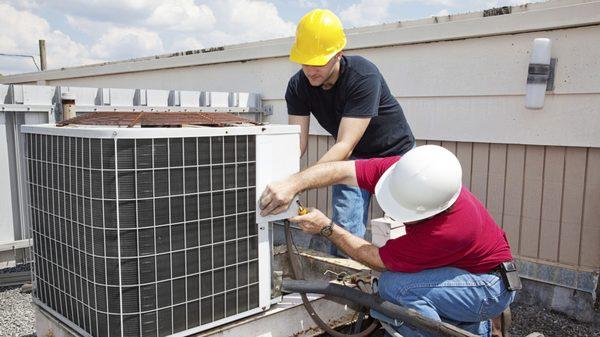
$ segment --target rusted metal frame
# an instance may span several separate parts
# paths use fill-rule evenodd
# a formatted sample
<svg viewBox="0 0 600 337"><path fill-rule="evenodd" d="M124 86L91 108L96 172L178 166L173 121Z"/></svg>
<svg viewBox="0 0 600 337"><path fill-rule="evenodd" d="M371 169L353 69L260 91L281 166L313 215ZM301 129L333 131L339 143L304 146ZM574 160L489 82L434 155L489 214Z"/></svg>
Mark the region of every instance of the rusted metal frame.
<svg viewBox="0 0 600 337"><path fill-rule="evenodd" d="M127 127L130 128L134 126L142 117L144 114L144 112L140 112L136 118L130 123L129 123Z"/></svg>
<svg viewBox="0 0 600 337"><path fill-rule="evenodd" d="M223 113L185 112L116 112L109 111L105 112L93 112L57 123L57 126L65 126L70 124L93 125L112 125L132 127L139 123L142 126L176 126L180 127L184 125L228 126L237 125L259 125L261 124L241 117Z"/></svg>

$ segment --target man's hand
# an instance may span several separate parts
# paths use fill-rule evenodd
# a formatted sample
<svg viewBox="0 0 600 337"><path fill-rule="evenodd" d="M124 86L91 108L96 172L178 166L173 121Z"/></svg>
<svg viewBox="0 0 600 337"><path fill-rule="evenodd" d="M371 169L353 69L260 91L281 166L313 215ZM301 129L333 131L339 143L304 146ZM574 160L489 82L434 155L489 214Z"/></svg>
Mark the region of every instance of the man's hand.
<svg viewBox="0 0 600 337"><path fill-rule="evenodd" d="M296 222L299 224L303 231L312 234L319 234L322 228L330 224L331 220L320 211L314 208L310 208L308 213L304 215L300 215L289 219L289 221Z"/></svg>
<svg viewBox="0 0 600 337"><path fill-rule="evenodd" d="M359 237L353 235L340 226L337 225L332 228L332 234L327 237L333 244L343 251L353 259L368 266L373 269L380 271L386 270L386 266L381 259L378 248L372 244ZM303 231L312 234L320 234L322 228L330 224L331 220L325 215L317 209L311 208L309 213L290 218L289 221L298 222Z"/></svg>
<svg viewBox="0 0 600 337"><path fill-rule="evenodd" d="M291 178L287 179L289 180L268 184L261 196L260 200L261 216L266 216L270 214L278 214L287 210L292 202L295 195L299 192L294 188L294 184L291 182Z"/></svg>

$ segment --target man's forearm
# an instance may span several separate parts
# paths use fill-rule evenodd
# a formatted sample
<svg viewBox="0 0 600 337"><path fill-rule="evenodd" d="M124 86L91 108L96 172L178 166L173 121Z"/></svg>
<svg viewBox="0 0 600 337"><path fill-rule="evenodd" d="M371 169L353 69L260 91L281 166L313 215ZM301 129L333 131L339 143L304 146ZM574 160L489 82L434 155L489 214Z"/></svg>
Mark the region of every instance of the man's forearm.
<svg viewBox="0 0 600 337"><path fill-rule="evenodd" d="M318 163L323 163L330 162L347 160L352 153L353 147L347 144L342 142L338 142L331 147L319 160Z"/></svg>
<svg viewBox="0 0 600 337"><path fill-rule="evenodd" d="M338 161L334 162L320 163L306 169L303 171L293 175L290 179L290 183L293 184L295 190L299 193L305 190L327 186L340 183L351 185L356 185L356 178L354 165L354 161Z"/></svg>
<svg viewBox="0 0 600 337"><path fill-rule="evenodd" d="M386 268L380 257L378 248L372 244L363 239L353 235L339 226L334 226L333 233L329 236L329 240L353 259L377 271L384 271Z"/></svg>

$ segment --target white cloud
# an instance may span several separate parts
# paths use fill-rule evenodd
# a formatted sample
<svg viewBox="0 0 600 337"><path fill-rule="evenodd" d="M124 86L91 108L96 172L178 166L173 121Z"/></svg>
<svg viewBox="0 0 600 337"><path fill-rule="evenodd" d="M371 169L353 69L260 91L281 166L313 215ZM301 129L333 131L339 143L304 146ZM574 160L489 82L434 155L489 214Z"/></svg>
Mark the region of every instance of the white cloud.
<svg viewBox="0 0 600 337"><path fill-rule="evenodd" d="M98 41L92 46L91 50L93 54L106 59L125 59L159 54L164 52L163 44L161 39L157 33L141 28L137 28L127 27L123 28L119 27L112 27L98 39Z"/></svg>
<svg viewBox="0 0 600 337"><path fill-rule="evenodd" d="M437 16L435 17L442 16L447 16L449 15L449 11L447 9L443 9L441 10L432 16Z"/></svg>
<svg viewBox="0 0 600 337"><path fill-rule="evenodd" d="M79 31L89 36L93 36L98 37L102 35L103 31L98 27L101 26L104 28L108 27L112 27L112 24L108 22L94 21L84 17L78 16L66 15L66 18L69 25Z"/></svg>
<svg viewBox="0 0 600 337"><path fill-rule="evenodd" d="M329 1L325 0L297 0L297 3L300 7L305 8L325 8L329 7Z"/></svg>
<svg viewBox="0 0 600 337"><path fill-rule="evenodd" d="M214 9L218 16L217 26L222 29L209 32L206 37L207 45L220 45L269 39L281 37L286 37L294 35L295 29L295 24L281 18L276 7L271 3L265 1L243 0L229 0L216 3Z"/></svg>
<svg viewBox="0 0 600 337"><path fill-rule="evenodd" d="M424 0L420 1L417 1L429 5L438 5L450 7L458 5L458 3L454 0Z"/></svg>
<svg viewBox="0 0 600 337"><path fill-rule="evenodd" d="M26 11L17 9L8 4L0 4L0 40L0 51L6 53L35 55L39 66L38 49L38 39L46 40L48 69L84 64L97 61L92 58L83 44L73 41L69 36L58 30L53 30L45 19ZM2 57L0 64L0 73L11 73L37 70L31 61L27 59L18 60Z"/></svg>
<svg viewBox="0 0 600 337"><path fill-rule="evenodd" d="M35 9L39 7L39 2L36 0L4 0L3 2L10 5L15 8L18 9L25 9L29 10L31 9Z"/></svg>
<svg viewBox="0 0 600 337"><path fill-rule="evenodd" d="M176 39L175 41L169 49L169 50L174 52L177 51L185 51L190 50L201 49L205 47L205 45L200 41L194 37L184 37L186 38Z"/></svg>
<svg viewBox="0 0 600 337"><path fill-rule="evenodd" d="M86 18L95 21L100 21L130 24L135 24L147 18L155 7L159 6L162 1L158 0L63 0L59 1L45 0L41 0L46 7L74 16Z"/></svg>
<svg viewBox="0 0 600 337"><path fill-rule="evenodd" d="M356 27L380 24L397 20L390 14L395 7L406 6L414 6L445 7L432 16L443 16L457 12L457 9L462 12L475 11L496 7L521 5L527 3L545 1L547 0L464 0L460 1L452 0L360 0L340 12L339 15L346 27Z"/></svg>
<svg viewBox="0 0 600 337"><path fill-rule="evenodd" d="M161 27L172 30L179 31L187 31L204 30L212 27L216 20L212 10L206 4L196 5L193 0L170 0L162 3L153 10L152 15L148 18L147 23L152 26Z"/></svg>
<svg viewBox="0 0 600 337"><path fill-rule="evenodd" d="M126 21L113 17L109 19L103 13L109 11L118 12L115 0L108 0L101 9L99 0L91 0L85 10L79 9L67 15L68 23L94 40L100 39L98 27L103 27L104 31L119 28L133 28L156 32L164 42L164 50L176 51L232 44L290 36L295 33L295 24L281 18L276 6L268 1L252 0L233 0L201 3L197 0L145 0L145 8L139 7L139 1L126 0L122 8L129 18L133 12L137 13L134 21ZM93 52L111 59L118 59L116 54L110 55L99 46L106 44L106 37L103 41L96 41ZM82 0L65 0L72 3L80 3ZM325 3L325 0L318 0L314 2ZM83 12L83 16L74 14ZM121 17L126 14L115 14ZM93 20L90 15L95 15Z"/></svg>
<svg viewBox="0 0 600 337"><path fill-rule="evenodd" d="M340 18L344 23L344 25L348 27L352 26L356 27L379 24L386 22L390 18L389 13L389 6L391 2L390 0L361 0L361 1L352 5L340 13Z"/></svg>

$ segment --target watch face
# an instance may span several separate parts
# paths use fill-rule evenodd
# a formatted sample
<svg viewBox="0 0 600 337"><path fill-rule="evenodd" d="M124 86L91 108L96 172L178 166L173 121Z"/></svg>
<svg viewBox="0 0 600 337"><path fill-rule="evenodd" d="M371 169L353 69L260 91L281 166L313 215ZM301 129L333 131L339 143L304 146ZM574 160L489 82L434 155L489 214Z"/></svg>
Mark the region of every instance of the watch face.
<svg viewBox="0 0 600 337"><path fill-rule="evenodd" d="M321 235L325 236L326 237L330 236L332 233L332 226L328 225L330 226L323 227L321 230Z"/></svg>

